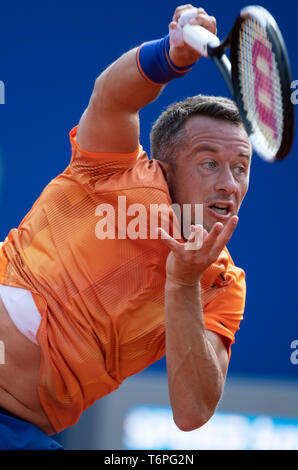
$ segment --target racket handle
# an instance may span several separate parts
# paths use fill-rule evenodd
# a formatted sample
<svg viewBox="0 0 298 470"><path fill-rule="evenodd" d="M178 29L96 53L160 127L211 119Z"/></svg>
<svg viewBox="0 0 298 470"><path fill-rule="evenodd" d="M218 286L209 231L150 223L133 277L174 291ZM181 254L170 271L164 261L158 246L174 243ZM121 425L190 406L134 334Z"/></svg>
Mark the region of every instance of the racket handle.
<svg viewBox="0 0 298 470"><path fill-rule="evenodd" d="M216 35L213 34L206 29L199 25L193 25L189 24L189 21L197 16L198 10L197 8L189 8L182 13L178 21L179 25L182 30L183 39L186 43L192 47L203 56L208 57L208 46L217 47L220 43L220 42Z"/></svg>
<svg viewBox="0 0 298 470"><path fill-rule="evenodd" d="M187 44L193 48L203 56L207 57L209 56L208 51L208 46L213 47L217 47L220 43L219 38L206 29L199 25L186 24L182 29L183 39Z"/></svg>

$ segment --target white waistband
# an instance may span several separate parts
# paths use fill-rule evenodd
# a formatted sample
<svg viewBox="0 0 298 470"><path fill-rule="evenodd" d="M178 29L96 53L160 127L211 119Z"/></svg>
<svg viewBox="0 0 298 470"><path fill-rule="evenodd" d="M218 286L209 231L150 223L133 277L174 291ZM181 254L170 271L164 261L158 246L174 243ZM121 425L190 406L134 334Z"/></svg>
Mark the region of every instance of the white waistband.
<svg viewBox="0 0 298 470"><path fill-rule="evenodd" d="M31 341L37 344L36 335L41 320L41 316L37 308L31 293L30 291L23 289L0 284L0 295L11 319L19 331L27 337Z"/></svg>

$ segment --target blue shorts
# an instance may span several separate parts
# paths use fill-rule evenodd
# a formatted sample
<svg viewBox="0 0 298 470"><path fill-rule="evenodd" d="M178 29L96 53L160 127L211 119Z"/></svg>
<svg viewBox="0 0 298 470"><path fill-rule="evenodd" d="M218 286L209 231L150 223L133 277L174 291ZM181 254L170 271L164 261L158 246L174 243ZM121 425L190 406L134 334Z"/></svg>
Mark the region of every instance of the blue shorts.
<svg viewBox="0 0 298 470"><path fill-rule="evenodd" d="M19 418L0 407L0 450L64 450L62 446L51 437L46 434L34 425Z"/></svg>

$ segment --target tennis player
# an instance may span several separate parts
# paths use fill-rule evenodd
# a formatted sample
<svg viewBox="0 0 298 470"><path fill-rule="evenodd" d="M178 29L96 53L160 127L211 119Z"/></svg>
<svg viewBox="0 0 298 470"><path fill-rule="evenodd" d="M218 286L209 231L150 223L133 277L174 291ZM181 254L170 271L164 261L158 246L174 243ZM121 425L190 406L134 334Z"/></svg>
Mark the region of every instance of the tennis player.
<svg viewBox="0 0 298 470"><path fill-rule="evenodd" d="M71 159L65 171L50 182L17 229L12 229L0 247L0 340L5 344L5 363L0 365L0 449L61 449L51 436L76 423L83 411L97 400L117 389L126 378L142 370L166 354L170 398L175 422L181 430L193 430L203 425L213 414L222 394L233 342L243 314L245 301L245 272L234 265L226 246L237 224L239 208L248 188L251 153L250 144L234 103L224 98L197 96L171 106L158 119L152 130L152 157L150 161L139 142L139 110L156 99L168 82L189 73L199 57L196 51L177 39L179 32L178 19L189 4L175 10L168 37L144 44L124 54L97 78L89 104L78 125L70 131ZM174 203L183 209L191 207L187 236L173 237L173 227L178 220L173 219L168 230L162 227L149 236L126 236L120 229L123 213L119 208L119 200L126 203L127 229L137 205L139 209L138 225L147 224L147 215L152 207L165 208ZM199 7L192 22L216 33L216 20ZM197 224L194 214L197 205L203 205L203 224ZM108 227L104 237L101 232L103 219Z"/></svg>

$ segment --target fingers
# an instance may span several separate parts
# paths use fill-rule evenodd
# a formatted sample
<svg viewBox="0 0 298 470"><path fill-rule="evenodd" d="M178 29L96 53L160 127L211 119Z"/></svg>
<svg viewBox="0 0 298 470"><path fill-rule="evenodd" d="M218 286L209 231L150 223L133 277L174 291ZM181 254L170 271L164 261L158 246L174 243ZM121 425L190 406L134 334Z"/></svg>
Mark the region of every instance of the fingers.
<svg viewBox="0 0 298 470"><path fill-rule="evenodd" d="M211 258L215 261L218 257L221 252L229 241L236 227L238 222L238 216L232 216L228 221L224 227L221 223L216 223L212 228L206 240L205 241L204 246L210 253Z"/></svg>
<svg viewBox="0 0 298 470"><path fill-rule="evenodd" d="M184 243L179 242L170 236L163 228L159 227L157 229L157 233L168 247L172 251L177 254L183 250L199 250L202 246L204 241L208 235L208 232L204 229L202 225L197 224L197 225L191 227L191 232L188 240Z"/></svg>
<svg viewBox="0 0 298 470"><path fill-rule="evenodd" d="M209 260L210 264L211 263L215 262L222 251L229 241L236 227L238 222L238 216L232 216L224 227L222 223L218 222L214 224L209 234L204 228L202 242L200 246L199 242L195 243L193 240L194 234L188 241L190 246L185 249L191 250L191 249L195 250L202 249L200 254L204 254ZM191 229L192 234L196 230L198 226L192 226Z"/></svg>
<svg viewBox="0 0 298 470"><path fill-rule="evenodd" d="M207 230L203 228L203 240L205 240L208 235L208 234ZM195 225L191 225L190 227L190 231L192 232L195 231L195 227L196 227Z"/></svg>
<svg viewBox="0 0 298 470"><path fill-rule="evenodd" d="M157 233L160 234L163 241L167 246L171 252L167 260L167 274L174 279L189 283L200 278L207 268L216 261L229 240L237 224L238 220L238 216L232 216L224 227L222 223L215 223L209 234L202 226L198 224L191 227L191 233L186 243L180 243L169 235L166 231L161 228L157 228Z"/></svg>
<svg viewBox="0 0 298 470"><path fill-rule="evenodd" d="M220 244L225 246L227 244L231 237L238 223L238 219L239 220L237 216L232 216L234 217L231 217L218 238Z"/></svg>
<svg viewBox="0 0 298 470"><path fill-rule="evenodd" d="M188 23L201 26L215 35L217 31L216 26L216 21L214 17L208 15L203 8L197 8L190 4L187 4L177 7L173 16L172 21L169 26L170 40L170 53L169 51L170 58L175 65L179 67L186 67L194 64L201 56L199 52L184 42L182 28Z"/></svg>
<svg viewBox="0 0 298 470"><path fill-rule="evenodd" d="M224 227L220 222L215 223L209 233L200 225L191 226L191 233L186 243L179 242L170 236L166 231L158 227L157 232L163 241L172 252L180 258L189 261L192 259L198 261L199 266L204 265L205 269L217 260L221 252L229 241L238 223L238 216L232 216ZM193 250L193 254L189 253L185 253Z"/></svg>
<svg viewBox="0 0 298 470"><path fill-rule="evenodd" d="M191 233L187 241L184 245L184 249L187 250L198 250L202 247L204 240L204 232L206 232L202 225L197 224L199 225L191 226Z"/></svg>
<svg viewBox="0 0 298 470"><path fill-rule="evenodd" d="M169 29L172 30L176 29L178 24L177 22L173 21L169 24Z"/></svg>
<svg viewBox="0 0 298 470"><path fill-rule="evenodd" d="M169 249L175 253L177 253L180 248L181 250L181 246L183 246L183 244L179 242L170 236L163 228L159 227L156 230L158 234L166 245L167 245Z"/></svg>
<svg viewBox="0 0 298 470"><path fill-rule="evenodd" d="M187 10L195 8L193 5L189 4L185 4L178 7L176 9L173 16L173 21L178 22L179 19L183 12L185 12Z"/></svg>
<svg viewBox="0 0 298 470"><path fill-rule="evenodd" d="M197 24L205 28L214 34L217 34L216 20L214 16L209 16L206 11L202 8L197 8L190 4L186 4L178 7L176 9L173 16L173 22L177 23L182 14L186 11L191 9L195 9L197 11L197 15L193 18L189 20L189 24Z"/></svg>
<svg viewBox="0 0 298 470"><path fill-rule="evenodd" d="M196 17L190 20L189 23L190 24L196 25L197 24L203 27L208 30L212 33L216 35L217 31L216 20L214 16L210 16L205 12L203 13L198 13Z"/></svg>

